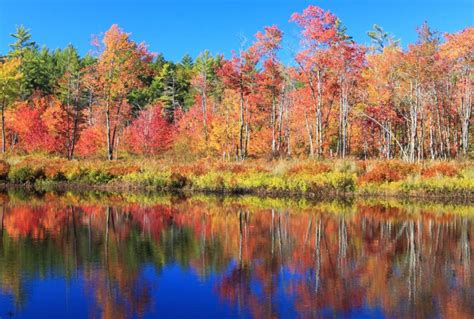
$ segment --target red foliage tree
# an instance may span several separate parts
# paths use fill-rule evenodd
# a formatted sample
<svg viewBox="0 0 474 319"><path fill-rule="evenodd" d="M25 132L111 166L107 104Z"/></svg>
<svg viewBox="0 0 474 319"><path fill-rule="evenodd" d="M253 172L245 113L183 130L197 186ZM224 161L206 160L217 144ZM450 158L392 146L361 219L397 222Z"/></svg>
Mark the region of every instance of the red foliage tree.
<svg viewBox="0 0 474 319"><path fill-rule="evenodd" d="M7 129L10 136L11 144L11 149L16 150L23 151L28 153L40 151L53 152L59 148L56 140L53 135L53 132L48 129L49 123L46 111L50 107L59 101L52 97L43 97L36 93L30 101L19 102L9 119L7 123Z"/></svg>
<svg viewBox="0 0 474 319"><path fill-rule="evenodd" d="M156 155L169 148L172 142L175 128L172 124L168 123L163 116L162 107L161 105L154 105L140 112L138 116L125 131L125 137L127 149L133 153L137 154L152 155Z"/></svg>

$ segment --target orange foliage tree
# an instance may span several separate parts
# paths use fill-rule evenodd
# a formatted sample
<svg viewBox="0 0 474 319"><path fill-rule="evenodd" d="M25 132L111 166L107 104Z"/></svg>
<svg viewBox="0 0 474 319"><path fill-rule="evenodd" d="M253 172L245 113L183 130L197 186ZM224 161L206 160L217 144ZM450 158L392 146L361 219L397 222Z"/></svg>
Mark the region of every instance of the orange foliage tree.
<svg viewBox="0 0 474 319"><path fill-rule="evenodd" d="M110 29L104 34L101 45L97 38L93 43L100 53L97 62L89 70L97 75L92 78L96 87L98 96L97 103L105 114L106 137L107 149L107 157L109 160L113 159L115 147L117 146L119 132L123 127L126 121L130 116L130 106L127 100L127 96L133 89L141 87L144 84L140 77L147 73L148 64L152 59L152 55L148 52L144 43L138 44L130 39L130 34L126 33L116 25L112 25Z"/></svg>

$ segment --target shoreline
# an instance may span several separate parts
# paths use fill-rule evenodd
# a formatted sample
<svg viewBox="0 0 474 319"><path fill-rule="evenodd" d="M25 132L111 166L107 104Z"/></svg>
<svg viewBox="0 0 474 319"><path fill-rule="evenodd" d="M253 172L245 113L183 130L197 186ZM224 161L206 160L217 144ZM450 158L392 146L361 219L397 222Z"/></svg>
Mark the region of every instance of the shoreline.
<svg viewBox="0 0 474 319"><path fill-rule="evenodd" d="M156 187L148 185L116 182L100 184L94 184L71 182L42 181L39 183L12 183L6 182L0 183L0 191L5 192L12 190L31 192L37 193L54 192L60 193L67 192L75 192L79 193L88 192L101 192L111 194L141 194L172 195L180 197L192 197L201 195L222 198L232 198L244 196L253 196L259 198L286 199L296 200L327 201L386 200L439 203L452 204L474 204L474 190L469 191L465 191L461 193L455 191L446 193L429 193L422 191L413 192L391 191L367 192L363 190L361 191L343 192L324 189L313 191L302 192L285 190L275 190L259 188L249 189L218 189L183 187L184 188L162 187Z"/></svg>
<svg viewBox="0 0 474 319"><path fill-rule="evenodd" d="M474 163L470 161L432 162L410 163L400 161L318 160L295 160L265 161L251 160L243 162L209 161L198 161L181 163L167 159L135 159L112 161L93 160L69 161L63 159L42 157L19 157L0 162L3 169L0 173L0 191L14 188L35 191L82 191L179 193L188 196L199 194L212 194L220 196L251 195L262 197L293 198L301 198L317 200L336 198L394 198L402 200L419 200L445 202L461 202L474 203Z"/></svg>

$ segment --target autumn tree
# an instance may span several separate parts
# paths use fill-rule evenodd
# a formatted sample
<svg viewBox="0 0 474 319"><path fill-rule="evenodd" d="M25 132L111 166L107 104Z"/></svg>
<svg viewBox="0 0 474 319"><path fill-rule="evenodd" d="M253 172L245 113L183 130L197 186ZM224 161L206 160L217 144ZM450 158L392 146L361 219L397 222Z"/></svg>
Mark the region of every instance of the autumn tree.
<svg viewBox="0 0 474 319"><path fill-rule="evenodd" d="M339 33L341 40L336 43L332 49L333 55L335 74L337 80L339 100L339 121L337 153L344 159L349 151L349 118L352 107L357 101L357 94L356 90L360 84L362 70L365 66L365 49L357 44L344 34Z"/></svg>
<svg viewBox="0 0 474 319"><path fill-rule="evenodd" d="M314 126L311 118L309 110L304 113L307 130L309 143L309 154L311 157L315 155L315 146L317 149L317 156L322 156L325 139L325 128L323 116L324 108L330 108L331 105L325 105L324 97L325 91L328 87L328 75L331 57L328 50L338 39L337 26L337 17L331 13L315 6L310 6L301 13L294 13L289 21L296 22L302 29L302 39L301 43L303 48L296 54L295 58L300 68L300 79L308 86L310 95L314 106ZM330 111L326 109L326 114Z"/></svg>
<svg viewBox="0 0 474 319"><path fill-rule="evenodd" d="M429 112L429 108L436 103L437 93L437 85L440 73L436 62L439 55L439 48L440 40L438 34L432 31L426 22L417 30L418 34L417 43L410 45L407 53L403 72L406 85L404 94L407 106L408 132L408 152L409 160L412 161L423 159L425 155L425 149L424 140L426 135L425 126Z"/></svg>
<svg viewBox="0 0 474 319"><path fill-rule="evenodd" d="M354 85L363 66L364 58L364 49L356 44L346 33L345 29L340 21L335 15L316 6L310 6L301 13L296 13L292 15L291 21L296 22L302 29L302 49L297 53L295 58L300 70L298 77L308 88L313 106L308 109L304 107L304 114L309 144L309 153L311 157L315 155L315 148L318 157L323 157L331 113L336 97L339 97L340 104L339 113L338 145L336 152L344 157L348 148L348 119L350 107L349 99ZM314 116L314 122L310 117Z"/></svg>
<svg viewBox="0 0 474 319"><path fill-rule="evenodd" d="M206 50L197 57L195 64L195 69L196 73L192 81L192 83L197 92L198 92L201 104L202 118L202 122L205 140L207 143L208 137L208 97L209 93L212 89L212 86L215 79L215 70L216 60L211 57L210 52Z"/></svg>
<svg viewBox="0 0 474 319"><path fill-rule="evenodd" d="M373 50L367 57L367 66L363 72L363 80L366 85L366 104L363 110L358 110L362 118L365 119L365 129L362 133L364 137L364 144L358 146L362 148L365 157L375 155L373 151L377 152L379 156L388 159L393 158L397 153L402 155L402 157L407 158L406 147L399 142L400 137L396 135L397 128L403 123L402 110L402 100L399 89L402 84L402 69L404 54L399 46L384 46L383 51Z"/></svg>
<svg viewBox="0 0 474 319"><path fill-rule="evenodd" d="M271 138L271 152L274 157L280 149L282 141L282 131L283 127L282 123L283 111L283 106L282 99L280 97L283 91L283 68L278 60L277 51L281 48L281 44L283 33L276 25L268 27L264 27L264 32L259 32L255 35L257 40L255 44L260 55L266 59L263 62L263 69L260 76L260 84L268 96L271 105L270 116ZM278 123L280 124L278 128Z"/></svg>
<svg viewBox="0 0 474 319"><path fill-rule="evenodd" d="M36 152L55 153L58 149L57 142L54 137L54 128L51 124L53 122L48 111L57 108L60 102L53 96L44 96L39 92L35 92L28 101L22 101L17 103L14 110L10 110L11 112L6 122L8 131L12 134L11 149L27 153Z"/></svg>
<svg viewBox="0 0 474 319"><path fill-rule="evenodd" d="M446 34L447 41L441 46L441 56L447 59L450 69L451 81L456 89L457 105L461 129L461 141L463 154L466 155L469 148L469 134L471 125L472 113L472 88L473 84L472 75L472 69L474 62L474 27L469 27L458 33L452 34Z"/></svg>
<svg viewBox="0 0 474 319"><path fill-rule="evenodd" d="M94 42L100 53L97 62L89 71L96 73L96 86L98 90L98 104L103 111L105 116L107 151L107 157L110 161L113 159L119 133L130 114L130 106L127 100L128 94L134 89L139 87L143 84L140 77L147 72L147 64L151 61L152 57L143 43L138 44L130 39L130 34L124 32L116 25L112 25L110 29L104 34L102 41L102 47L98 41Z"/></svg>
<svg viewBox="0 0 474 319"><path fill-rule="evenodd" d="M127 146L132 153L146 155L156 155L168 149L171 145L175 127L164 119L162 107L160 104L151 106L146 109L141 111L136 119L126 128L125 135Z"/></svg>
<svg viewBox="0 0 474 319"><path fill-rule="evenodd" d="M236 91L239 97L239 134L236 152L236 157L242 160L248 155L249 134L250 130L248 119L248 103L247 99L256 85L256 67L261 57L260 53L255 45L253 45L246 49L241 48L238 54L234 54L232 58L224 62L218 74L222 77L225 86L230 89Z"/></svg>
<svg viewBox="0 0 474 319"><path fill-rule="evenodd" d="M18 58L6 58L6 60L0 62L0 100L2 135L2 153L6 153L6 143L5 120L5 109L18 97L20 88L19 85L19 80L21 79L22 75L20 71L21 60Z"/></svg>

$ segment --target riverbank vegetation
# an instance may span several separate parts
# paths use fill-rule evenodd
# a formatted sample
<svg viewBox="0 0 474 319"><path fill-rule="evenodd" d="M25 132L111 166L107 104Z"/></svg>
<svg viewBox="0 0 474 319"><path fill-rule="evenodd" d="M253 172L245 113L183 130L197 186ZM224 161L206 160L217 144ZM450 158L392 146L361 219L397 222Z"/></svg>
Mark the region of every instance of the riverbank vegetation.
<svg viewBox="0 0 474 319"><path fill-rule="evenodd" d="M63 188L70 189L136 190L194 192L229 194L249 194L278 196L321 197L326 195L349 196L355 195L366 196L406 196L439 197L466 199L474 199L474 165L469 161L438 161L418 163L409 163L398 160L387 161L365 160L328 160L324 161L304 160L248 160L244 162L212 161L203 160L185 164L164 159L160 160L144 159L110 161L94 160L69 161L65 159L35 156L27 157L11 157L6 161L0 161L0 177L4 185L25 185L39 189Z"/></svg>

